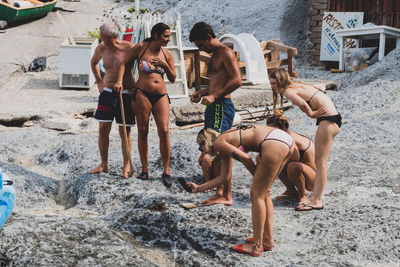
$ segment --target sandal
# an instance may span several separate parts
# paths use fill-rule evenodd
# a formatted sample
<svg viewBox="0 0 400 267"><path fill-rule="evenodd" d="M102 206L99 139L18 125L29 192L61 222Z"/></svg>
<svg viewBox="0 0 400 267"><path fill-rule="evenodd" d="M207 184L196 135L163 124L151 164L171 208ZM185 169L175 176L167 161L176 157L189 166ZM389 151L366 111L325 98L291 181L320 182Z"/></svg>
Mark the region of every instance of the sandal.
<svg viewBox="0 0 400 267"><path fill-rule="evenodd" d="M272 250L274 246L273 244L271 247L269 247L265 245L263 245L263 251L272 251ZM252 237L250 237L246 239L245 242L248 243L252 243L254 242L254 238Z"/></svg>
<svg viewBox="0 0 400 267"><path fill-rule="evenodd" d="M163 183L167 188L171 187L172 183L172 179L170 175L168 174L163 173L161 178L162 178Z"/></svg>
<svg viewBox="0 0 400 267"><path fill-rule="evenodd" d="M246 254L251 255L249 256L257 257L261 256L261 254L264 250L263 246L261 244L257 244L253 243L253 247L251 251L247 251L243 250L243 245L245 244L240 244L233 246L232 245L232 250L239 253ZM256 252L255 250L256 248L261 250L259 251L261 252Z"/></svg>
<svg viewBox="0 0 400 267"><path fill-rule="evenodd" d="M143 180L147 180L148 178L148 172L143 172L139 174L136 178Z"/></svg>

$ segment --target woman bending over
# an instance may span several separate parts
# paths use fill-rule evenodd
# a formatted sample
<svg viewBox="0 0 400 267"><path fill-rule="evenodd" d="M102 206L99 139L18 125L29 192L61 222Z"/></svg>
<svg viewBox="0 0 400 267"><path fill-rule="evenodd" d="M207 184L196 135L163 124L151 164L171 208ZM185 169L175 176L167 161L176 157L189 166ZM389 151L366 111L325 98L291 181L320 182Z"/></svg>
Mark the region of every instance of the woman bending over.
<svg viewBox="0 0 400 267"><path fill-rule="evenodd" d="M188 185L192 187L192 192L195 193L211 189L226 183L232 170L233 159L240 161L253 176L253 180L250 191L250 196L252 204L252 213L253 237L247 239L248 243L240 244L232 247L233 250L242 253L248 254L252 256L260 256L262 251L267 250L272 250L274 244L272 235L273 211L273 204L269 192L272 184L294 151L293 141L290 135L279 129L268 126L249 126L227 131L216 137L215 131L208 129L202 130L209 133L205 136L211 136L204 142L199 144L201 150L212 155L219 153L222 161L220 175L213 179L203 184L199 185L189 182ZM247 153L247 151L259 152L256 165L253 160Z"/></svg>
<svg viewBox="0 0 400 267"><path fill-rule="evenodd" d="M316 123L318 126L315 136L315 154L316 174L314 188L310 198L300 203L295 209L299 211L303 211L323 208L322 201L322 195L327 179L327 163L332 146L334 137L339 133L341 125L341 116L337 110L333 102L325 93L315 86L298 82L292 82L288 73L285 69L278 69L271 73L269 77L274 99L274 110L276 106L278 95L281 97L281 108L283 103L282 96L284 96L297 106L309 117L317 119Z"/></svg>

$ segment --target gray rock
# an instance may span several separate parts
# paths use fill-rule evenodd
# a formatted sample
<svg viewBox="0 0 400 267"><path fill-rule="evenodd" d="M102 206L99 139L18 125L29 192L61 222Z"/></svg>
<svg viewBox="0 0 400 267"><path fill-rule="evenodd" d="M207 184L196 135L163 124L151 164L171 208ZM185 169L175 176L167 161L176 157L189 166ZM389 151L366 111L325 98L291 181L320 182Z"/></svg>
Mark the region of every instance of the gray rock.
<svg viewBox="0 0 400 267"><path fill-rule="evenodd" d="M41 126L44 128L61 131L66 131L71 129L71 125L69 123L61 122L57 122L48 120L41 122Z"/></svg>
<svg viewBox="0 0 400 267"><path fill-rule="evenodd" d="M0 29L5 29L7 26L7 21L1 20L0 21Z"/></svg>

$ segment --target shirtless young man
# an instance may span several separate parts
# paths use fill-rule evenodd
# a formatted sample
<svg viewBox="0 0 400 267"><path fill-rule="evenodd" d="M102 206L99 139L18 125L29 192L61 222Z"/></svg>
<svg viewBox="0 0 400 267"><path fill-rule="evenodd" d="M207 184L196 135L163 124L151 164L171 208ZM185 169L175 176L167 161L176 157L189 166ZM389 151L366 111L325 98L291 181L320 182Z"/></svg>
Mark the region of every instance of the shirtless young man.
<svg viewBox="0 0 400 267"><path fill-rule="evenodd" d="M190 41L194 43L200 50L208 53L212 53L211 62L209 67L209 71L211 75L211 79L208 88L196 92L191 95L191 102L197 103L201 101L201 104L207 105L205 113L205 120L204 127L212 129L220 133L230 129L232 125L235 113L235 109L231 100L230 95L232 92L241 86L241 76L233 50L224 45L218 40L211 26L204 22L198 22L192 27L189 37ZM231 192L231 174L226 184L218 188L216 195L202 202L209 205L218 204L232 205L233 203ZM201 158L201 165L204 170L207 164L211 166L212 162L209 156L202 153Z"/></svg>
<svg viewBox="0 0 400 267"><path fill-rule="evenodd" d="M133 46L130 42L123 41L118 38L118 27L113 23L105 23L100 28L100 37L103 42L96 48L91 61L91 68L96 80L100 94L97 109L94 118L99 121L99 132L98 143L101 159L100 165L89 172L94 173L108 172L108 158L109 136L114 116L119 127L119 131L121 138L121 143L123 159L123 176L128 179L128 173L132 173L127 155L130 157L132 144L130 127L135 124L134 114L132 110L130 102L129 91L134 87L133 64L129 57L130 51ZM126 122L126 127L128 138L128 152L124 143L119 93L122 91L124 111ZM101 78L98 63L102 58L105 71L105 75L103 79Z"/></svg>

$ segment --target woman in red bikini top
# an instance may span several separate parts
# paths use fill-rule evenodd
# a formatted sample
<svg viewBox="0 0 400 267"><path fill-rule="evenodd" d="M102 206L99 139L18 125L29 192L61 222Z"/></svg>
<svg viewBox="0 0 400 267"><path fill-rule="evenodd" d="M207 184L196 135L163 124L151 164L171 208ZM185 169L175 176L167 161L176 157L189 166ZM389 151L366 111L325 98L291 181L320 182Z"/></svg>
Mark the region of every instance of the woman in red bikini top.
<svg viewBox="0 0 400 267"><path fill-rule="evenodd" d="M318 127L315 136L315 154L316 174L313 192L310 198L300 203L296 208L297 211L302 211L323 208L322 201L322 193L327 180L327 162L332 146L334 137L339 133L341 124L341 116L338 112L332 100L324 93L319 89L314 86L308 84L292 81L288 72L284 69L277 69L269 75L270 82L273 92L274 110L276 106L278 95L281 97L281 109L283 105L282 97L284 96L301 109L305 114L311 118L316 118Z"/></svg>
<svg viewBox="0 0 400 267"><path fill-rule="evenodd" d="M253 180L250 192L252 203L253 229L254 229L253 237L249 238L246 244L241 244L231 247L237 252L249 254L253 256L260 256L262 251L267 250L272 250L273 245L272 226L273 205L269 192L273 182L295 149L291 136L284 131L273 127L256 125L258 126L237 127L237 129L229 130L221 134L217 138L218 133L210 129L204 129L203 133L205 137L204 141L199 144L201 150L205 153L214 154L218 153L221 158L221 168L220 175L213 179L203 184L199 185L191 182L187 183L192 189L193 193L199 192L214 188L227 183L233 166L233 159L240 160L253 176ZM256 165L246 151L258 152ZM265 233L263 229L267 229Z"/></svg>
<svg viewBox="0 0 400 267"><path fill-rule="evenodd" d="M170 82L174 82L176 78L175 67L173 56L169 50L165 48L170 40L170 27L163 23L158 23L151 29L151 37L146 39L133 47L131 59L138 62L139 77L135 85L135 88L132 94L132 99L131 104L136 117L138 133L138 147L142 168L142 172L137 178L144 180L148 179L148 143L147 139L148 135L149 121L150 113L153 114L157 127L158 133L160 140L160 150L164 171L161 178L165 186L170 187L172 183L169 166L170 160L170 149L169 130L168 126L169 120L169 101L164 80L164 73Z"/></svg>

